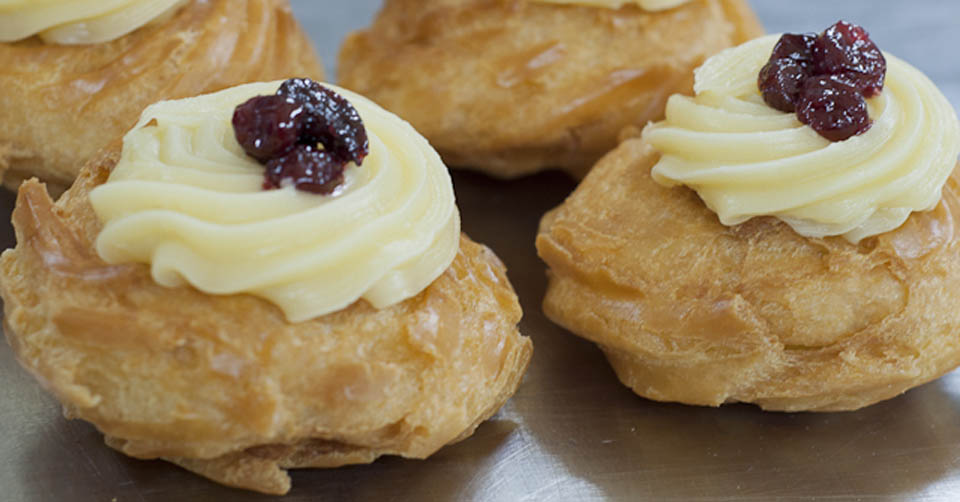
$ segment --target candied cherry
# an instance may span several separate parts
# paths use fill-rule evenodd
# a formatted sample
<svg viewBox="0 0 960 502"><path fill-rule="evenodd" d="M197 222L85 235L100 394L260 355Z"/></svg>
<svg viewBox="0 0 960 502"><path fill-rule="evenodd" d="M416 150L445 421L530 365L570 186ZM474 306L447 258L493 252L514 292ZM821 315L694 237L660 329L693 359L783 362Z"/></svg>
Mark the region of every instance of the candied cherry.
<svg viewBox="0 0 960 502"><path fill-rule="evenodd" d="M247 154L259 161L264 162L272 158L285 155L294 148L299 141L302 127L303 106L280 96L257 96L238 106L234 113L232 121L236 139Z"/></svg>
<svg viewBox="0 0 960 502"><path fill-rule="evenodd" d="M319 194L331 194L343 181L343 173L347 162L324 150L319 150L312 146L302 144L296 146L291 152L282 157L271 159L266 165L266 175L264 187L268 189L281 188L283 180L289 180L297 189Z"/></svg>
<svg viewBox="0 0 960 502"><path fill-rule="evenodd" d="M784 34L775 46L772 54L771 59L791 59L800 63L807 67L813 67L813 50L814 44L817 38L816 34Z"/></svg>
<svg viewBox="0 0 960 502"><path fill-rule="evenodd" d="M770 62L762 69L759 78L759 83L762 90L764 101L773 108L785 112L794 112L804 83L809 77L809 70L793 59L779 59Z"/></svg>
<svg viewBox="0 0 960 502"><path fill-rule="evenodd" d="M805 82L799 100L797 113L800 121L811 127L822 136L831 141L841 141L862 133L869 129L871 124L865 99L859 89L837 76L811 78Z"/></svg>
<svg viewBox="0 0 960 502"><path fill-rule="evenodd" d="M266 166L264 189L280 188L285 180L290 181L297 189L320 194L331 194L343 181L344 169L349 162L355 162L359 167L369 152L368 137L360 115L350 102L337 93L309 79L292 79L283 83L275 95L254 97L236 108L233 119L235 136L246 153Z"/></svg>
<svg viewBox="0 0 960 502"><path fill-rule="evenodd" d="M292 79L285 82L278 91L278 95L286 96L305 106L307 110L302 133L305 140L323 144L326 150L340 157L360 164L369 152L368 138L362 121L356 109L344 98L335 92L307 79Z"/></svg>
<svg viewBox="0 0 960 502"><path fill-rule="evenodd" d="M758 84L765 102L773 108L786 112L796 111L800 120L831 141L841 141L868 130L871 125L865 100L882 92L886 71L886 60L882 53L862 27L843 21L839 21L819 35L786 34L781 37L758 77Z"/></svg>
<svg viewBox="0 0 960 502"><path fill-rule="evenodd" d="M815 39L814 35L787 34L782 36L776 45L769 61L762 69L759 76L759 86L762 92L765 102L775 109L786 112L792 112L796 110L796 106L804 81L811 76L814 68L812 47Z"/></svg>
<svg viewBox="0 0 960 502"><path fill-rule="evenodd" d="M886 60L880 50L862 27L843 21L838 21L815 40L814 51L818 74L835 75L840 76L861 90L865 97L875 96L882 91L886 72Z"/></svg>

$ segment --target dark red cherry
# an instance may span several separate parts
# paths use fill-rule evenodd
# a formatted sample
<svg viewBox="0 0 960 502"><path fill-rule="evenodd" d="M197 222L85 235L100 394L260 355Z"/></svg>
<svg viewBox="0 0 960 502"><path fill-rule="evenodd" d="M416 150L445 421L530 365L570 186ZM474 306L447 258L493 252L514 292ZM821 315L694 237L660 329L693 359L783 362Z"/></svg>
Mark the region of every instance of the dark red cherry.
<svg viewBox="0 0 960 502"><path fill-rule="evenodd" d="M886 71L886 59L862 27L843 21L839 21L819 35L786 34L781 37L774 48L768 61L758 74L758 85L765 102L773 108L786 112L796 111L800 121L809 125L821 135L833 141L841 141L868 130L871 124L868 114L865 98L879 94L883 88Z"/></svg>
<svg viewBox="0 0 960 502"><path fill-rule="evenodd" d="M765 101L769 106L784 112L794 112L796 107L803 84L810 76L809 70L796 60L789 58L782 58L768 62L760 72L758 83Z"/></svg>
<svg viewBox="0 0 960 502"><path fill-rule="evenodd" d="M297 189L322 194L332 193L343 181L345 165L351 161L360 166L369 152L369 143L366 131L359 113L347 99L335 92L309 79L290 79L283 83L275 95L255 97L236 108L233 119L233 125L236 138L247 154L266 165L264 189L279 188L285 180L293 184Z"/></svg>
<svg viewBox="0 0 960 502"><path fill-rule="evenodd" d="M791 59L805 66L813 66L813 47L818 35L810 34L783 34L775 46L770 60L781 59Z"/></svg>
<svg viewBox="0 0 960 502"><path fill-rule="evenodd" d="M236 139L247 154L261 162L284 155L293 149L299 141L302 124L303 106L281 96L257 96L238 106L235 111L232 120Z"/></svg>
<svg viewBox="0 0 960 502"><path fill-rule="evenodd" d="M842 141L867 131L871 126L865 99L858 88L835 76L812 78L806 81L801 93L797 111L799 120L813 128L818 134L833 142Z"/></svg>
<svg viewBox="0 0 960 502"><path fill-rule="evenodd" d="M264 189L280 188L285 180L291 182L297 189L319 194L331 194L343 181L344 168L347 162L326 151L317 149L312 146L302 144L297 146L288 154L282 157L271 159L266 165L266 171Z"/></svg>
<svg viewBox="0 0 960 502"><path fill-rule="evenodd" d="M304 119L301 141L305 143L322 143L326 150L339 157L360 165L369 152L369 145L363 121L354 106L341 95L309 79L292 79L282 83L277 95L286 96L305 106L307 112Z"/></svg>
<svg viewBox="0 0 960 502"><path fill-rule="evenodd" d="M818 74L836 75L841 77L859 89L867 97L875 96L882 91L886 73L886 60L882 52L870 38L867 32L860 26L843 21L839 21L818 37L814 45L814 53Z"/></svg>

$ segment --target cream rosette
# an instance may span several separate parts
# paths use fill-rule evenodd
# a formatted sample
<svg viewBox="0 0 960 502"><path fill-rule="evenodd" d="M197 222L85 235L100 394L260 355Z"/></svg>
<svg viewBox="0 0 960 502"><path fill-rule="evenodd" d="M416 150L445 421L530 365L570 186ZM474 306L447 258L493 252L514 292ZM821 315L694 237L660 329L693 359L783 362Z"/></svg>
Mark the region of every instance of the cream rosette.
<svg viewBox="0 0 960 502"><path fill-rule="evenodd" d="M680 5L687 3L692 0L531 0L537 2L544 3L567 4L614 9L618 9L626 5L635 5L647 11L658 11L671 9Z"/></svg>
<svg viewBox="0 0 960 502"><path fill-rule="evenodd" d="M235 139L231 119L235 107L253 96L275 94L281 82L250 84L199 97L158 103L145 109L138 124L124 138L122 156L106 183L90 192L91 203L104 225L95 245L100 256L108 263L149 263L155 282L172 288L187 283L209 294L247 293L267 299L281 308L291 322L303 321L344 308L361 298L381 309L420 293L450 266L459 248L460 222L449 173L436 152L409 124L361 96L330 85L356 107L367 129L371 151L360 167L352 163L345 170L345 182L329 197L300 191L291 186L264 191L264 167L246 155Z"/></svg>
<svg viewBox="0 0 960 502"><path fill-rule="evenodd" d="M62 44L94 44L114 40L173 13L179 7L189 0L0 0L0 42L13 42L37 35L46 42Z"/></svg>
<svg viewBox="0 0 960 502"><path fill-rule="evenodd" d="M873 124L868 132L833 144L799 122L795 115L777 111L764 103L757 84L759 71L769 58L780 35L770 35L717 54L696 71L695 97L671 96L666 111L666 121L646 126L642 136L663 155L651 172L657 182L670 186L683 184L693 188L724 225L736 225L758 215L776 216L804 236L815 237L841 235L851 242L898 228L913 211L932 210L940 200L942 187L956 165L960 147L960 125L951 104L925 75L900 59L885 53L889 67L883 93L867 101Z"/></svg>

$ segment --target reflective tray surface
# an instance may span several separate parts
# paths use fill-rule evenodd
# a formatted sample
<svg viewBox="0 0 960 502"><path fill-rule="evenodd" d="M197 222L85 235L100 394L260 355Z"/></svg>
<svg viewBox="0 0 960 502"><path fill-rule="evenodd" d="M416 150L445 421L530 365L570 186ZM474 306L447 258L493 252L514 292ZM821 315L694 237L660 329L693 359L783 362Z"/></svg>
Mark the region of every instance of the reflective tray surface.
<svg viewBox="0 0 960 502"><path fill-rule="evenodd" d="M534 358L519 392L494 418L480 427L472 438L442 450L426 461L384 458L370 465L328 470L295 471L289 501L520 501L691 500L695 501L838 500L960 500L960 372L858 412L831 414L769 414L746 404L712 409L657 403L638 398L620 384L597 348L550 323L539 309L545 286L544 266L535 255L533 240L541 214L562 201L575 185L562 174L547 173L512 182L495 181L476 174L456 173L454 179L466 233L493 248L507 265L525 312L520 329L535 342ZM180 501L186 502L279 500L271 497L221 487L162 461L134 461L104 446L101 435L88 423L64 420L57 404L15 361L6 343L0 345L0 501L66 501L89 502ZM941 0L821 0L789 1L752 0L769 31L817 31L842 18L865 25L881 47L922 68L960 108L960 33L960 2ZM295 10L315 41L328 68L333 71L339 42L347 31L367 25L380 0L293 0ZM9 221L13 195L0 193L0 247L15 243Z"/></svg>

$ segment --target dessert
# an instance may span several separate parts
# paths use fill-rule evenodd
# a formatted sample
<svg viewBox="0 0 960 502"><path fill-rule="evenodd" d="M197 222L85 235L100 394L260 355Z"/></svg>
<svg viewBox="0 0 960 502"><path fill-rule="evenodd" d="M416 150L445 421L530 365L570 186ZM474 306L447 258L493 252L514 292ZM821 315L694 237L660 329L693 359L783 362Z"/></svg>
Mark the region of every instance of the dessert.
<svg viewBox="0 0 960 502"><path fill-rule="evenodd" d="M622 128L661 118L666 100L672 93L690 93L693 69L714 53L762 34L762 29L745 0L546 1L542 0L388 0L370 28L350 35L341 50L338 74L342 85L362 93L409 120L432 142L448 165L479 170L496 177L513 178L549 168L561 168L580 178L599 158L616 146Z"/></svg>
<svg viewBox="0 0 960 502"><path fill-rule="evenodd" d="M71 184L84 162L130 128L146 105L160 100L188 97L246 82L272 80L300 75L321 79L324 74L310 42L297 24L286 0L80 0L54 0L41 2L14 0L0 4L0 159L0 175L5 186L12 189L30 177L37 176L57 195Z"/></svg>
<svg viewBox="0 0 960 502"><path fill-rule="evenodd" d="M110 446L137 458L163 458L224 484L270 493L286 493L291 483L283 469L367 463L384 454L423 459L447 443L466 438L515 392L532 352L531 342L516 330L522 312L502 264L492 252L461 234L451 181L438 155L411 126L364 98L333 86L301 80L243 85L208 95L151 105L120 144L107 149L83 169L76 183L55 204L35 179L22 184L13 218L19 244L0 257L0 287L5 309L5 333L20 363L59 398L68 415L96 424ZM266 164L308 147L328 154L333 160L307 157L275 177ZM277 106L246 106L273 95L300 108L297 114L269 116ZM296 131L291 142L276 140L272 133L291 126ZM270 142L271 154L258 160L246 152ZM314 134L329 124L352 124L319 139ZM318 183L308 183L310 175L325 176L332 162L342 170ZM340 111L334 117L316 108L334 99Z"/></svg>
<svg viewBox="0 0 960 502"><path fill-rule="evenodd" d="M729 402L753 402L767 410L810 411L852 410L886 399L940 376L960 364L960 315L954 305L960 300L958 245L960 124L950 103L921 72L894 56L884 53L885 77L876 77L880 59L860 58L863 67L840 80L865 96L868 125L846 129L847 139L827 138L859 121L850 93L821 94L814 100L851 113L852 123L836 123L827 115L821 132L801 122L796 111L782 111L768 104L789 102L761 89L780 48L791 43L788 35L760 38L714 56L696 71L696 97L671 96L663 122L652 124L604 158L565 203L544 217L536 245L550 269L550 283L544 305L550 319L599 344L622 381L638 394L651 399L714 406ZM808 80L830 79L830 68L815 56ZM825 39L854 25L840 23L813 38ZM855 36L842 44L854 51L870 49ZM801 85L781 95L800 99Z"/></svg>

